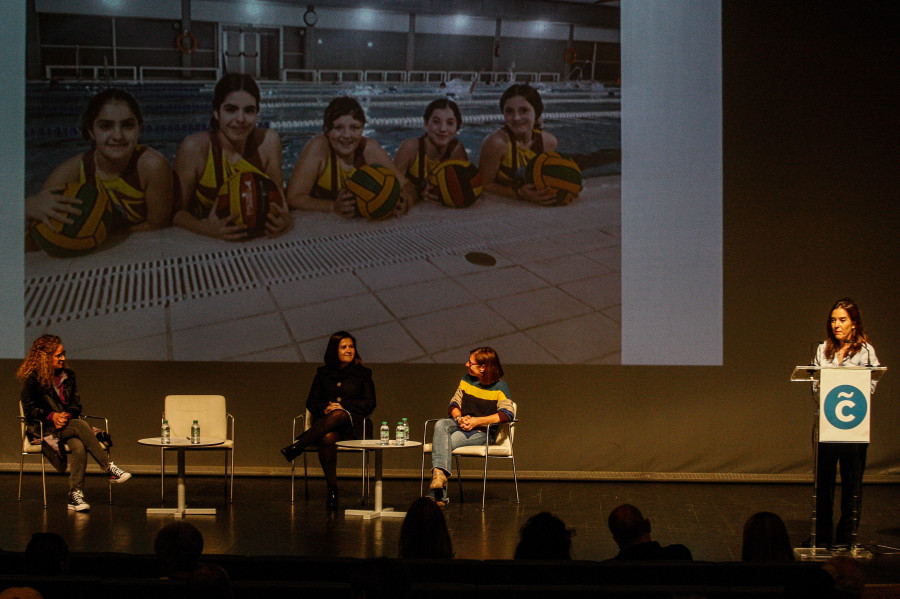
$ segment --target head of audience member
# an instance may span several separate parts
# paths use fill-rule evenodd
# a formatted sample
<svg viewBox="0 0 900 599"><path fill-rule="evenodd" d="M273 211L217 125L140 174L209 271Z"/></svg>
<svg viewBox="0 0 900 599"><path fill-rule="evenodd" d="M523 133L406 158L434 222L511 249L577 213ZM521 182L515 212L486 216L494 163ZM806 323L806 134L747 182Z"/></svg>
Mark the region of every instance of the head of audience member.
<svg viewBox="0 0 900 599"><path fill-rule="evenodd" d="M357 349L357 343L355 337L347 331L337 331L330 336L323 359L325 364L333 368L339 368L353 364L362 364L361 357Z"/></svg>
<svg viewBox="0 0 900 599"><path fill-rule="evenodd" d="M453 557L452 543L443 512L430 497L421 497L412 502L408 509L401 527L399 543L399 558L409 558L449 559Z"/></svg>
<svg viewBox="0 0 900 599"><path fill-rule="evenodd" d="M834 581L835 592L834 597L841 599L859 599L864 596L865 580L860 564L854 559L848 556L834 556L823 566L823 570L829 573Z"/></svg>
<svg viewBox="0 0 900 599"><path fill-rule="evenodd" d="M386 557L368 559L363 562L351 580L351 596L355 599L406 599L411 596L411 587L409 574L404 564Z"/></svg>
<svg viewBox="0 0 900 599"><path fill-rule="evenodd" d="M571 554L572 537L575 532L571 529L567 529L562 520L548 512L541 512L528 519L519 531L520 539L514 555L514 559L567 560L572 559Z"/></svg>
<svg viewBox="0 0 900 599"><path fill-rule="evenodd" d="M760 512L751 516L745 523L743 530L742 561L793 561L793 552L786 527L782 519L776 514L769 512Z"/></svg>
<svg viewBox="0 0 900 599"><path fill-rule="evenodd" d="M154 544L154 549L160 565L160 574L162 578L177 579L188 579L197 568L203 548L203 537L199 530L188 522L176 521L165 526L157 534Z"/></svg>
<svg viewBox="0 0 900 599"><path fill-rule="evenodd" d="M608 517L608 526L613 537L620 549L651 541L650 533L651 527L649 519L645 519L637 507L630 504L623 504L614 509Z"/></svg>
<svg viewBox="0 0 900 599"><path fill-rule="evenodd" d="M234 593L228 573L219 565L207 563L200 563L187 580L187 595L193 599L234 599Z"/></svg>
<svg viewBox="0 0 900 599"><path fill-rule="evenodd" d="M26 573L32 575L63 575L69 573L69 550L66 542L60 535L50 532L36 532L32 536L25 550Z"/></svg>
<svg viewBox="0 0 900 599"><path fill-rule="evenodd" d="M0 592L0 599L43 599L43 595L36 590L30 587L10 587Z"/></svg>
<svg viewBox="0 0 900 599"><path fill-rule="evenodd" d="M244 92L250 96L255 100L255 110L254 114L258 115L261 98L260 90L257 84L250 74L232 72L224 75L217 83L214 89L212 102L213 108L213 113L210 122L210 128L215 130L219 128L221 117L220 112L231 94L238 92Z"/></svg>

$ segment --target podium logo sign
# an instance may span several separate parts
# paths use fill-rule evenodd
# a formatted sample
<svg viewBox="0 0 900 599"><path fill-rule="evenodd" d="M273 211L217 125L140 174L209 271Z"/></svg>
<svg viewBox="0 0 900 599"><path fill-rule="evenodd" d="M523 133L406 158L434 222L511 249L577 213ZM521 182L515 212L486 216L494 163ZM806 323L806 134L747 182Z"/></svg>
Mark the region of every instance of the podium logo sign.
<svg viewBox="0 0 900 599"><path fill-rule="evenodd" d="M825 417L831 425L838 429L847 430L857 427L863 422L868 410L868 402L864 392L851 385L840 385L830 390L825 398L823 408Z"/></svg>
<svg viewBox="0 0 900 599"><path fill-rule="evenodd" d="M824 442L845 442L868 443L870 435L870 424L872 408L870 393L870 371L860 368L823 368L820 373L819 404L819 441Z"/></svg>

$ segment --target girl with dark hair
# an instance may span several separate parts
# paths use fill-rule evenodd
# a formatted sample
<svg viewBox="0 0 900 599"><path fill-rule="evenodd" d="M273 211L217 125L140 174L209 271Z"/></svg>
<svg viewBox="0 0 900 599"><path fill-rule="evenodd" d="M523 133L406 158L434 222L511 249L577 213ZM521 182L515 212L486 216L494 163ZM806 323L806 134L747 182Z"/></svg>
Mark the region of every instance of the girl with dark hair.
<svg viewBox="0 0 900 599"><path fill-rule="evenodd" d="M410 193L420 198L424 197L439 202L440 200L428 189L427 180L434 168L441 163L448 160L469 160L465 148L456 136L462 124L462 117L457 104L450 99L442 98L432 101L426 108L424 114L424 123L425 133L419 137L405 140L400 144L394 160L398 169L406 175Z"/></svg>
<svg viewBox="0 0 900 599"><path fill-rule="evenodd" d="M87 511L91 506L85 501L83 490L88 453L98 463L111 482L120 483L127 481L132 475L117 467L100 444L89 424L80 418L82 407L76 384L75 373L66 367L66 353L59 336L45 334L34 341L28 354L16 373L22 385L20 397L26 422L27 433L33 442L41 443L50 460L61 472L65 471L67 462L70 470L68 501L68 511ZM68 445L71 460L64 452L62 445Z"/></svg>
<svg viewBox="0 0 900 599"><path fill-rule="evenodd" d="M338 331L330 337L324 356L324 365L318 368L307 398L306 407L312 416L313 422L309 429L302 433L293 444L282 449L281 453L290 462L300 455L307 446L315 444L328 487L326 506L330 509L337 508L338 492L336 471L337 441L363 438L365 421L376 407L375 390L371 370L363 365L359 354L356 349L356 339L347 331Z"/></svg>
<svg viewBox="0 0 900 599"><path fill-rule="evenodd" d="M289 230L293 222L283 196L282 149L279 135L274 131L257 127L260 105L260 90L250 74L228 73L218 81L214 89L210 127L208 131L193 134L183 140L176 154L175 166L179 195L173 223L199 234L230 241L239 241L248 237L246 226L234 224L235 215L220 218L216 215L215 204L220 189L233 177L249 172L268 178L279 192L281 202L270 202L265 234L274 238Z"/></svg>
<svg viewBox="0 0 900 599"><path fill-rule="evenodd" d="M356 169L366 164L379 164L392 170L405 190L406 180L377 141L363 135L366 118L363 109L354 98L343 96L332 99L325 111L323 121L323 133L314 136L301 151L293 168L287 188L287 201L292 208L334 213L347 218L356 216L356 206L354 197L346 187L346 182ZM402 195L396 209L397 214L405 213L415 198L407 189Z"/></svg>
<svg viewBox="0 0 900 599"><path fill-rule="evenodd" d="M515 417L514 410L508 386L502 379L504 373L497 353L490 347L481 347L472 350L466 363L467 373L463 376L455 393L451 399L448 408L449 417L438 421L435 425L432 442L432 478L429 494L443 507L449 500L446 491L447 480L451 473L451 452L458 447L484 444L487 436L487 425L512 421ZM491 443L497 435L497 426L490 429Z"/></svg>
<svg viewBox="0 0 900 599"><path fill-rule="evenodd" d="M81 119L81 135L91 146L89 150L68 159L51 172L39 193L25 199L25 212L29 227L41 222L51 226L74 223L70 215L79 215L81 200L64 196L60 193L69 183L89 183L105 190L112 204L116 228L134 231L144 231L168 226L172 204L172 170L167 160L157 151L138 143L144 120L137 100L128 92L111 87L92 97Z"/></svg>
<svg viewBox="0 0 900 599"><path fill-rule="evenodd" d="M558 143L554 135L541 130L542 101L538 92L527 84L514 84L503 93L499 102L505 125L484 139L482 144L479 166L485 190L506 197L519 199L539 204L553 204L556 200L556 192L549 188L538 190L532 185L524 185L519 174L531 158L543 152L555 150Z"/></svg>
<svg viewBox="0 0 900 599"><path fill-rule="evenodd" d="M819 443L817 454L816 542L818 546L845 545L851 544L854 528L854 513L859 517L861 509L862 480L865 467L868 443ZM826 320L826 340L819 345L814 362L816 366L828 368L845 367L864 367L879 366L878 359L865 331L858 306L851 298L843 298L833 304ZM841 475L841 514L835 533L833 526L834 492L838 463ZM877 382L871 381L870 393L874 393ZM814 391L818 393L818 386L814 384Z"/></svg>

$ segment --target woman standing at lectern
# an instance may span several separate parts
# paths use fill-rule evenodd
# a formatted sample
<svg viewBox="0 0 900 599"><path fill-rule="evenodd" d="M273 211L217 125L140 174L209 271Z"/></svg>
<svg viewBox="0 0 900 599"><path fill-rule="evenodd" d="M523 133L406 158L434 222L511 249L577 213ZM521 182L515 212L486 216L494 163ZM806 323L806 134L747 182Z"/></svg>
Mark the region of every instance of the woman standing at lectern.
<svg viewBox="0 0 900 599"><path fill-rule="evenodd" d="M816 526L817 547L850 546L854 526L853 515L855 509L858 516L861 512L862 481L866 459L868 443L818 443ZM859 309L851 298L843 298L834 303L830 311L826 323L827 339L819 345L815 359L815 366L828 368L852 366L859 367L880 366L875 352L865 332ZM841 498L841 515L837 525L836 533L833 537L833 510L836 469L839 462L842 483ZM874 393L876 382L871 383L871 392Z"/></svg>

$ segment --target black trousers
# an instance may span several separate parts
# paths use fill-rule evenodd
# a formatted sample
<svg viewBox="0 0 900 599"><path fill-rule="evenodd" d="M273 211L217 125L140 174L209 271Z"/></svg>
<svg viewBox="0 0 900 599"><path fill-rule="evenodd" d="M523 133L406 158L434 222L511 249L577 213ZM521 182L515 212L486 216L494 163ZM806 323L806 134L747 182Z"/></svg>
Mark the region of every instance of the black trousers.
<svg viewBox="0 0 900 599"><path fill-rule="evenodd" d="M853 515L855 510L858 518L861 514L862 492L862 480L865 467L868 443L818 443L817 496L816 508L817 520L816 532L817 536L816 546L828 546L834 544L850 544L854 526ZM833 536L833 513L836 477L836 471L839 464L841 479L841 491L840 518Z"/></svg>

